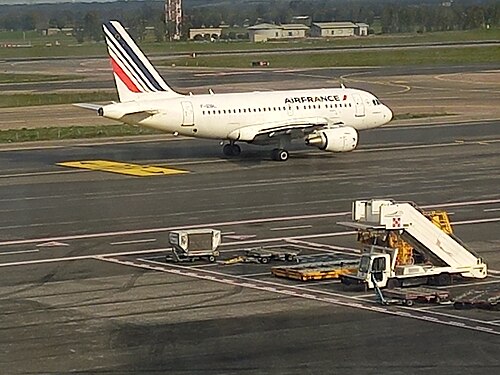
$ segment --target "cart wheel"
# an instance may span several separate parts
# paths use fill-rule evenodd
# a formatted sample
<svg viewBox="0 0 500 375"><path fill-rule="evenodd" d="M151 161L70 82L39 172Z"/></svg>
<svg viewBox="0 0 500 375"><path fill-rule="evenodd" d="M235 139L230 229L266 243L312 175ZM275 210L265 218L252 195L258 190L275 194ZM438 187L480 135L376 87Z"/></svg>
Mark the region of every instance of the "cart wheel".
<svg viewBox="0 0 500 375"><path fill-rule="evenodd" d="M267 257L262 257L261 256L260 261L262 264L267 264L269 262L269 258Z"/></svg>
<svg viewBox="0 0 500 375"><path fill-rule="evenodd" d="M441 297L437 296L435 298L435 303L440 304L442 302Z"/></svg>
<svg viewBox="0 0 500 375"><path fill-rule="evenodd" d="M286 260L289 261L293 261L295 258L295 256L291 254L287 254L285 257Z"/></svg>
<svg viewBox="0 0 500 375"><path fill-rule="evenodd" d="M413 300L406 300L405 299L404 304L409 307L413 306L414 303Z"/></svg>
<svg viewBox="0 0 500 375"><path fill-rule="evenodd" d="M214 262L216 261L216 257L212 255L211 254L208 258L209 261L213 263Z"/></svg>

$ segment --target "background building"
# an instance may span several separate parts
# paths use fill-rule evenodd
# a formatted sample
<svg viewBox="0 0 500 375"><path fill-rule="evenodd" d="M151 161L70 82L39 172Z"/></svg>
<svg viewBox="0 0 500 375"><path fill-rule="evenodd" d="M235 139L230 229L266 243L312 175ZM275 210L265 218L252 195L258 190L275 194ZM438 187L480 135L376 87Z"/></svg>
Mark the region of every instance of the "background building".
<svg viewBox="0 0 500 375"><path fill-rule="evenodd" d="M306 25L300 24L288 24L278 25L263 23L248 27L249 36L250 42L264 42L268 40L283 40L301 38L305 38L306 34L309 29Z"/></svg>
<svg viewBox="0 0 500 375"><path fill-rule="evenodd" d="M220 39L222 33L222 29L221 27L217 28L191 28L189 31L189 39L194 40L215 40Z"/></svg>
<svg viewBox="0 0 500 375"><path fill-rule="evenodd" d="M349 22L315 22L311 25L310 34L313 37L345 37L354 36L357 28L356 24Z"/></svg>

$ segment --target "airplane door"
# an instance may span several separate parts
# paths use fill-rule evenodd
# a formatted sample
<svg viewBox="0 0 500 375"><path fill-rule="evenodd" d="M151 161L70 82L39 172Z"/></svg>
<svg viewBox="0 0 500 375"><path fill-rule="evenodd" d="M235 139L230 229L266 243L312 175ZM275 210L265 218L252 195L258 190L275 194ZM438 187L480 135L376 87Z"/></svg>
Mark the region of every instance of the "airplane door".
<svg viewBox="0 0 500 375"><path fill-rule="evenodd" d="M183 101L181 103L183 111L183 121L182 126L193 126L194 124L194 113L193 109L192 104L191 102Z"/></svg>
<svg viewBox="0 0 500 375"><path fill-rule="evenodd" d="M362 99L360 95L358 94L353 94L353 96L355 103L355 116L357 117L361 117L365 116L365 107Z"/></svg>

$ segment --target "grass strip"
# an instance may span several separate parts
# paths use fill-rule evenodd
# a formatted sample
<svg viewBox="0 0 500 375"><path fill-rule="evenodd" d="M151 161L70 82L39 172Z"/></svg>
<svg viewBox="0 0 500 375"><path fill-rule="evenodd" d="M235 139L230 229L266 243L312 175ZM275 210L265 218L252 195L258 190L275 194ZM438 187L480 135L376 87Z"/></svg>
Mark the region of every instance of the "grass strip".
<svg viewBox="0 0 500 375"><path fill-rule="evenodd" d="M90 139L111 137L132 136L146 135L165 134L159 131L141 127L122 124L116 125L57 127L52 127L28 129L27 128L6 130L0 130L0 143L13 143L33 141L68 140L69 139ZM428 113L416 114L406 113L393 116L394 120L411 119L425 118L443 116L448 116L448 113Z"/></svg>
<svg viewBox="0 0 500 375"><path fill-rule="evenodd" d="M150 41L141 43L141 47L147 54L190 53L195 52L238 51L254 51L274 49L293 48L301 49L309 47L358 46L423 43L452 42L491 40L500 40L500 28L495 27L488 30L480 29L476 30L418 33L392 34L374 35L367 37L320 39L309 39L289 41L275 41L263 43L251 43L247 41L222 41L214 43L206 42L181 41L171 42L154 42ZM25 38L32 43L32 48L0 48L0 58L11 58L79 56L85 57L96 56L106 56L106 48L103 42L98 43L86 42L82 44L76 44L75 38L59 36L42 37L35 33L26 33ZM25 44L23 34L18 32L0 31L0 42L20 43ZM60 42L61 46L46 47L47 42L54 44L56 40Z"/></svg>
<svg viewBox="0 0 500 375"><path fill-rule="evenodd" d="M161 62L165 65L170 65L194 67L227 67L238 68L251 67L253 61L260 60L270 61L270 67L283 68L339 67L352 66L390 66L413 65L438 65L484 63L495 63L500 61L500 48L496 46L482 46L478 47L461 47L445 48L437 47L429 48L403 49L368 51L363 50L353 51L335 51L300 53L272 54L267 53L257 54L202 56L195 58L184 57L171 59Z"/></svg>
<svg viewBox="0 0 500 375"><path fill-rule="evenodd" d="M82 76L71 75L73 76L67 75L52 75L34 74L12 73L0 73L0 83L15 83L38 82L42 82L59 81L80 79Z"/></svg>
<svg viewBox="0 0 500 375"><path fill-rule="evenodd" d="M114 92L95 91L97 92L79 93L57 93L35 94L18 94L0 95L0 108L48 105L60 104L79 103L92 102L92 103L118 100L116 93Z"/></svg>
<svg viewBox="0 0 500 375"><path fill-rule="evenodd" d="M53 127L29 129L25 128L21 129L0 130L0 143L11 143L35 141L63 140L74 139L88 139L112 137L162 134L161 132L150 129L127 125L108 125L104 126L82 126L60 127Z"/></svg>

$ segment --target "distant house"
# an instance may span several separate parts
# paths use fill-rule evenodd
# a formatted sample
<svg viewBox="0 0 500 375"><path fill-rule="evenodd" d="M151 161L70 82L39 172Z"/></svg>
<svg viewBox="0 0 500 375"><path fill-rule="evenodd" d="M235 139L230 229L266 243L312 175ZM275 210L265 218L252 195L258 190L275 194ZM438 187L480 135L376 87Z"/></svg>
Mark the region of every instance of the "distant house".
<svg viewBox="0 0 500 375"><path fill-rule="evenodd" d="M355 35L355 29L357 28L355 24L351 22L316 22L312 24L310 33L312 37L327 37L325 38L334 37L347 37Z"/></svg>
<svg viewBox="0 0 500 375"><path fill-rule="evenodd" d="M309 30L309 27L303 24L283 24L281 25L282 29L282 39L299 38L304 38L306 37Z"/></svg>
<svg viewBox="0 0 500 375"><path fill-rule="evenodd" d="M200 39L219 39L222 33L222 28L219 28L210 27L206 28L191 28L189 31L189 39L193 40Z"/></svg>
<svg viewBox="0 0 500 375"><path fill-rule="evenodd" d="M357 28L355 30L355 35L362 36L368 36L369 32L369 25L365 23L356 23Z"/></svg>
<svg viewBox="0 0 500 375"><path fill-rule="evenodd" d="M266 23L262 23L247 28L249 33L249 37L251 42L264 42L270 40L283 40L301 38L305 38L306 34L309 29L306 25L300 24L287 24L277 25Z"/></svg>

